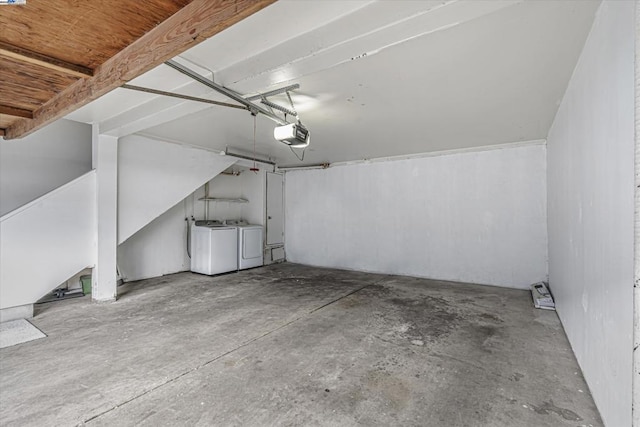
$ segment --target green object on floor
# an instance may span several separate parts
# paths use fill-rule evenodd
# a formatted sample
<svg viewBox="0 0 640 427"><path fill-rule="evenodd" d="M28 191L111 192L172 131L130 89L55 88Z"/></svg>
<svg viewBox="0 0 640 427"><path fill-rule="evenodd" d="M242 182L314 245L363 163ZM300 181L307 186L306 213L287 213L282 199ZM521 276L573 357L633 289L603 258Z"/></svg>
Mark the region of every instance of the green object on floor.
<svg viewBox="0 0 640 427"><path fill-rule="evenodd" d="M91 294L91 275L84 275L80 277L80 280L82 285L82 289L84 294Z"/></svg>

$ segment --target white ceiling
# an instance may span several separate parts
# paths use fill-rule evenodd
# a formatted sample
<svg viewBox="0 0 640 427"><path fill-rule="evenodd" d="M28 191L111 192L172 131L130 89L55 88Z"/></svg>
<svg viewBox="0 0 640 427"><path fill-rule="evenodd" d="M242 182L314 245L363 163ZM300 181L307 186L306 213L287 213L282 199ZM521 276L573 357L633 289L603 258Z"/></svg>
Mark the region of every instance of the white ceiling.
<svg viewBox="0 0 640 427"><path fill-rule="evenodd" d="M257 119L256 151L282 165L312 164L421 153L541 139L546 137L599 5L598 1L551 0L507 1L280 1L182 54L180 62L242 94L253 94L294 83L301 84L293 99L302 121L311 131L311 144L300 163L284 144L274 141L272 134L275 123L261 115ZM249 112L118 89L66 117L76 121L100 123L101 132L123 136L134 132L205 147L253 152L253 119ZM132 84L226 101L222 96L163 65L134 80ZM286 97L272 99L287 105Z"/></svg>

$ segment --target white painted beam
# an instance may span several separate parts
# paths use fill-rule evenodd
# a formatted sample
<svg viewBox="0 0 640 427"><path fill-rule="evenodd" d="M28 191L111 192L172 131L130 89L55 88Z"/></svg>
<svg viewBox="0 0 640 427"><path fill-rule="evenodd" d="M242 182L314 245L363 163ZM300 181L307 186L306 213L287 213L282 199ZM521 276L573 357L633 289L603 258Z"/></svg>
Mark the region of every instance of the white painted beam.
<svg viewBox="0 0 640 427"><path fill-rule="evenodd" d="M80 122L99 124L100 134L122 137L136 132L201 110L207 106L140 92L118 88L68 115L68 119ZM164 65L161 65L129 82L133 85L199 97L207 97L214 92L200 84ZM208 78L212 78L214 72L182 58L176 58L175 60L195 70L200 74ZM155 114L168 111L155 119ZM227 101L220 96L220 100Z"/></svg>
<svg viewBox="0 0 640 427"><path fill-rule="evenodd" d="M243 93L254 93L312 74L335 67L347 62L375 54L387 48L473 20L521 2L521 0L481 1L452 1L446 2L432 0L405 4L400 9L392 2L374 2L313 30L283 42L263 52L215 72L215 82ZM191 102L184 102L161 97L151 97L150 100L100 122L101 133L121 137L135 133L212 107ZM162 66L137 79L137 84L202 97L208 97L214 92L199 83L186 81L179 73L168 74ZM207 78L213 78L213 72L183 58L176 59ZM180 84L166 83L173 81Z"/></svg>
<svg viewBox="0 0 640 427"><path fill-rule="evenodd" d="M517 4L523 0L479 1L454 1L449 2L435 1L427 1L405 4L400 8L393 2L377 2L369 5L313 31L285 42L266 51L242 61L216 73L218 83L246 92L254 92L295 80L301 77L336 67L341 64L376 54L387 48L460 25Z"/></svg>
<svg viewBox="0 0 640 427"><path fill-rule="evenodd" d="M640 2L636 1L635 6L635 126L635 187L634 236L634 327L632 382L632 423L633 427L640 427Z"/></svg>
<svg viewBox="0 0 640 427"><path fill-rule="evenodd" d="M118 110L116 105L110 105L106 100L105 105L118 113L100 122L100 132L108 135L122 137L201 111L212 106L194 102L188 102L162 96L135 93L129 90L120 88L113 92L125 92L134 96L144 96L148 101L142 102L123 112ZM214 95L211 99L228 100L219 96L215 92L166 66L162 65L148 73L131 81L131 84L193 96L207 98ZM213 72L190 61L179 57L175 60L209 79L213 79Z"/></svg>
<svg viewBox="0 0 640 427"><path fill-rule="evenodd" d="M113 136L122 137L136 133L149 128L187 116L212 107L206 104L195 102L183 101L179 101L174 98L164 97L160 96L153 99L148 102L119 115L106 120L99 125L103 129L105 134ZM197 96L203 96L207 93L201 93Z"/></svg>

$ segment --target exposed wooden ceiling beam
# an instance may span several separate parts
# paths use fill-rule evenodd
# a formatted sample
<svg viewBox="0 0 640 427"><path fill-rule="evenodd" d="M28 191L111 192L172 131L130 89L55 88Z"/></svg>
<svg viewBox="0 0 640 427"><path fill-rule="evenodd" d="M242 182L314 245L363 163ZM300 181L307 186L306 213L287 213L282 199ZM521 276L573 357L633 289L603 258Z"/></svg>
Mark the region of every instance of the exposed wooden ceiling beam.
<svg viewBox="0 0 640 427"><path fill-rule="evenodd" d="M15 117L20 117L29 119L33 119L33 112L29 110L24 109L7 105L0 104L0 114L4 114Z"/></svg>
<svg viewBox="0 0 640 427"><path fill-rule="evenodd" d="M79 80L34 111L33 120L20 119L6 129L5 140L23 137L92 101L195 45L216 34L276 1L274 0L195 0L95 69L93 77Z"/></svg>
<svg viewBox="0 0 640 427"><path fill-rule="evenodd" d="M93 69L70 63L35 52L17 47L4 42L0 41L0 56L11 58L20 61L36 65L67 74L82 78L84 78L93 76Z"/></svg>

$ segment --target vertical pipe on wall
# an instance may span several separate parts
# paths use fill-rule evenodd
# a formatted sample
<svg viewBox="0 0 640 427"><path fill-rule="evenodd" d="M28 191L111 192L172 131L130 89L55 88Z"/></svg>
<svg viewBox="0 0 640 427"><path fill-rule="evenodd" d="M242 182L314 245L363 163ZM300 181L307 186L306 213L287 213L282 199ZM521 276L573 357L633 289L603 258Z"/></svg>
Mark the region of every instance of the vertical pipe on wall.
<svg viewBox="0 0 640 427"><path fill-rule="evenodd" d="M640 427L640 1L636 1L635 6L635 171L635 188L634 237L634 324L633 356L632 399L632 423L634 427Z"/></svg>
<svg viewBox="0 0 640 427"><path fill-rule="evenodd" d="M209 182L206 182L204 186L204 220L208 220L209 218L209 204L208 200L209 196Z"/></svg>

